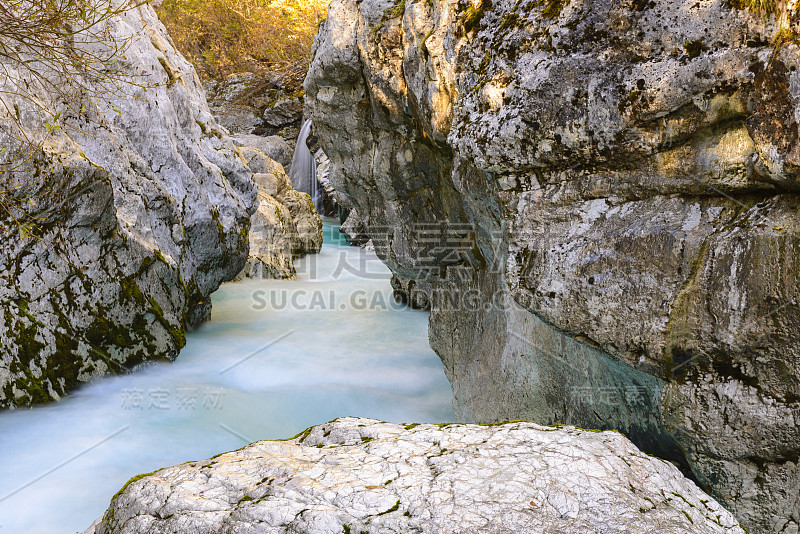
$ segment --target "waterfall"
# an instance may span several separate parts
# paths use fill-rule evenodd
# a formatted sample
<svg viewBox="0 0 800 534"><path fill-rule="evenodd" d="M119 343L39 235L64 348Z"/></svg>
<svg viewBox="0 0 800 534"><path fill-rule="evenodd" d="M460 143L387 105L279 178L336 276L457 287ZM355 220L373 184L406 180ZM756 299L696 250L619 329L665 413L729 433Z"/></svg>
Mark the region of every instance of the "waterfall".
<svg viewBox="0 0 800 534"><path fill-rule="evenodd" d="M316 162L306 144L312 125L312 121L308 118L304 123L299 134L294 152L290 169L290 178L293 188L298 191L308 193L311 197L313 201L315 209L319 212L321 211L321 193L316 175Z"/></svg>

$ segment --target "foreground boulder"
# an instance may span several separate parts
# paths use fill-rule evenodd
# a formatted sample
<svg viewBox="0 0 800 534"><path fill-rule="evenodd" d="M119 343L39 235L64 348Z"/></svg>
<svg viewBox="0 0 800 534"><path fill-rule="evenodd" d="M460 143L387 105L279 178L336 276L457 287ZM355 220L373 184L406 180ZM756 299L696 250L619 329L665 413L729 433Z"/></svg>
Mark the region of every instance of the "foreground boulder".
<svg viewBox="0 0 800 534"><path fill-rule="evenodd" d="M609 1L439 0L420 2L335 0L318 37L315 57L306 80L307 105L323 147L333 164L331 180L348 208L356 208L381 258L402 278L431 283L430 339L453 385L457 415L468 422L519 419L621 430L644 450L679 462L732 511L753 532L797 533L800 526L800 262L800 138L797 133L800 110L800 25L794 4L737 2Z"/></svg>
<svg viewBox="0 0 800 534"><path fill-rule="evenodd" d="M3 166L1 194L15 195L12 212L0 209L0 407L23 406L57 399L78 384L107 373L123 372L146 360L173 358L185 343L185 332L210 317L210 294L242 269L248 254L248 222L255 207L256 193L246 161L213 119L194 69L175 49L150 5L142 5L109 20L107 36L126 44L125 52L113 62L118 90L99 87L100 99L87 98L78 111L62 107L61 96L35 84L36 78L6 62L0 88L5 106L0 107L0 146L6 157L26 138L42 143L29 159L12 170ZM32 99L21 96L18 89L27 83ZM58 77L41 66L37 75Z"/></svg>
<svg viewBox="0 0 800 534"><path fill-rule="evenodd" d="M668 463L641 453L626 438L615 432L598 433L569 428L544 427L528 423L510 423L493 426L461 425L397 425L366 419L344 418L309 429L290 441L261 441L205 461L191 462L132 479L113 499L107 513L84 534L275 533L468 533L492 532L535 533L714 533L745 534L733 516Z"/></svg>

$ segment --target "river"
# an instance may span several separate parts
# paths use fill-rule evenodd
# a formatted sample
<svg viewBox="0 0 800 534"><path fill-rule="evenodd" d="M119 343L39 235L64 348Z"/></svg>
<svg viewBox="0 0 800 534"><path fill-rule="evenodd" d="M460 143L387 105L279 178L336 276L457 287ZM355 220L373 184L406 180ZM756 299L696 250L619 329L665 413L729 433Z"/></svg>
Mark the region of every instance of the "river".
<svg viewBox="0 0 800 534"><path fill-rule="evenodd" d="M259 440L290 437L307 427L342 416L362 416L394 422L445 422L454 420L450 389L440 362L427 343L427 313L403 308L392 301L388 270L372 252L345 246L336 226L326 222L323 252L296 261L297 281L262 280L225 284L213 296L212 320L187 336L187 345L173 364L149 364L130 374L99 379L58 402L35 408L0 413L0 534L61 534L82 531L104 512L112 495L132 476L185 461L201 459Z"/></svg>

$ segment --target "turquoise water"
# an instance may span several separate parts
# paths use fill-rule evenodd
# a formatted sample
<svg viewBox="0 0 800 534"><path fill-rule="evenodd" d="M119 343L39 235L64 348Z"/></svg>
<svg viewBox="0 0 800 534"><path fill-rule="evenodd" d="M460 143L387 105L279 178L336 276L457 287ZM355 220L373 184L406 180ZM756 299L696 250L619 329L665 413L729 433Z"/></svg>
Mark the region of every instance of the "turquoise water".
<svg viewBox="0 0 800 534"><path fill-rule="evenodd" d="M392 301L388 269L370 252L346 246L334 225L325 224L325 246L320 254L296 261L297 281L252 281L224 285L213 297L212 321L188 335L186 346L174 364L154 364L125 376L104 378L83 388L58 403L32 409L0 413L0 534L60 534L81 531L104 512L112 495L133 475L241 447L250 441L290 437L309 426L347 415L375 418L395 422L442 422L454 420L450 389L439 360L427 344L427 313L402 308Z"/></svg>

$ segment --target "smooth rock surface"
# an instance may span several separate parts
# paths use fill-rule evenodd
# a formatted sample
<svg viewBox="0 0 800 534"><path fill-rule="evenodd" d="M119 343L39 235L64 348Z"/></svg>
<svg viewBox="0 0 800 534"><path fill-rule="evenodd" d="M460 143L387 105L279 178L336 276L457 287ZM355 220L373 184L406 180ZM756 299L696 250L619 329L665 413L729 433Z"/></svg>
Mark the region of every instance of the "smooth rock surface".
<svg viewBox="0 0 800 534"><path fill-rule="evenodd" d="M800 26L792 4L779 4L777 14L763 15L723 0L630 2L444 1L396 3L380 0L335 0L318 37L314 59L305 84L309 114L332 165L331 181L349 208L355 208L381 256L400 277L432 283L430 338L453 384L457 415L467 421L519 419L621 430L640 447L684 465L754 533L797 532L800 525L800 269L800 187L798 121L800 114Z"/></svg>
<svg viewBox="0 0 800 534"><path fill-rule="evenodd" d="M321 219L315 210L309 196L292 189L290 181L282 165L257 148L251 147L242 147L241 151L254 173L252 178L258 189L258 208L251 218L251 225L249 233L249 257L244 268L237 278L292 278L295 274L293 260L303 255L317 252L321 249L323 236Z"/></svg>
<svg viewBox="0 0 800 534"><path fill-rule="evenodd" d="M0 407L26 406L59 398L77 385L107 373L125 372L146 360L174 358L184 344L186 330L209 318L211 293L241 270L247 257L247 231L256 196L249 167L211 115L194 69L175 49L151 6L145 4L109 21L108 35L128 45L114 65L119 91L99 89L101 97L82 100L81 111L63 107L60 97L39 86L14 65L4 63L0 87L5 106L0 107L0 147L14 148L16 124L6 111L18 107L22 134L42 145L17 173L2 174L3 187L14 191L24 207L12 217L0 210ZM26 100L13 91L25 80L37 101ZM45 122L60 110L58 128L46 128ZM31 225L29 238L18 229L20 219ZM38 75L59 76L40 65Z"/></svg>
<svg viewBox="0 0 800 534"><path fill-rule="evenodd" d="M284 168L290 164L292 159L293 149L284 138L276 135L266 137L252 134L240 134L233 137L234 142L241 147L254 147L264 152L267 156L281 164Z"/></svg>
<svg viewBox="0 0 800 534"><path fill-rule="evenodd" d="M457 425L397 425L366 419L344 418L311 428L289 441L258 442L204 461L190 462L132 479L114 498L103 518L83 534L235 533L332 533L351 532L386 533L600 533L745 533L732 516L667 462L642 454L626 438L615 432L596 433L572 428L543 427L529 423L509 423L497 426Z"/></svg>

